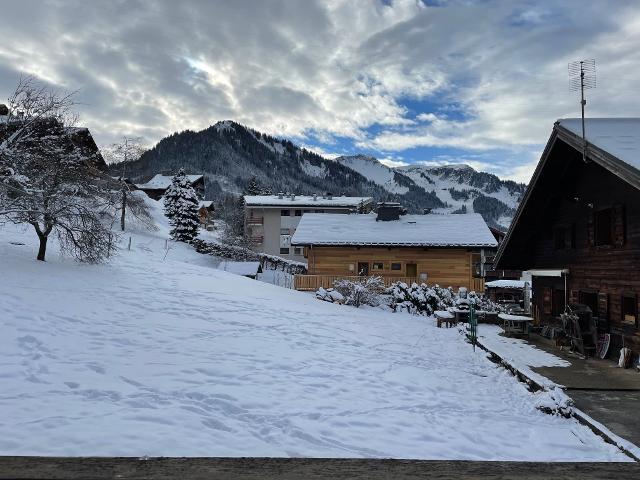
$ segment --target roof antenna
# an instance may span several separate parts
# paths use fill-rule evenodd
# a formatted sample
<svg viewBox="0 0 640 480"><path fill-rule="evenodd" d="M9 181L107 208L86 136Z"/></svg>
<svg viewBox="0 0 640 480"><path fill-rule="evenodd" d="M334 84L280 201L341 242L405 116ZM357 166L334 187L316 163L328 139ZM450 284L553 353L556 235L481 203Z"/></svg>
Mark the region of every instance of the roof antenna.
<svg viewBox="0 0 640 480"><path fill-rule="evenodd" d="M586 164L587 160L586 152L587 148L585 130L585 108L586 102L584 92L585 89L589 89L596 88L596 71L594 58L586 60L576 61L568 63L569 81L570 90L575 91L580 90L581 94L581 116L582 120L583 160Z"/></svg>

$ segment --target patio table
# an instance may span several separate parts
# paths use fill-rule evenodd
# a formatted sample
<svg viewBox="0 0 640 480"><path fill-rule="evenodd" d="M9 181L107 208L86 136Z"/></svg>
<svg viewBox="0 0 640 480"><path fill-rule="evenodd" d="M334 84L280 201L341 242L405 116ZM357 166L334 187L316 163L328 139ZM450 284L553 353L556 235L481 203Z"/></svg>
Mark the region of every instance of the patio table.
<svg viewBox="0 0 640 480"><path fill-rule="evenodd" d="M503 324L503 329L506 335L515 334L524 335L529 336L529 331L528 327L529 323L533 321L533 318L525 316L516 315L500 313L497 317L502 320Z"/></svg>

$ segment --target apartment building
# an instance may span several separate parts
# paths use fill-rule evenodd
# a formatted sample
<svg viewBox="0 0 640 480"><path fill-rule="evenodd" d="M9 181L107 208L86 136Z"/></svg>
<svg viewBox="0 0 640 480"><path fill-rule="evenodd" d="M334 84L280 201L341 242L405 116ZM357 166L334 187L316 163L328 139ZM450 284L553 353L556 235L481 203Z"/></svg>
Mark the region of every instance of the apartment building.
<svg viewBox="0 0 640 480"><path fill-rule="evenodd" d="M373 206L373 199L369 197L353 197L325 195L314 195L310 196L277 194L277 195L245 196L245 229L256 251L278 256L292 260L305 262L303 247L292 247L291 238L296 229L301 218L306 213L325 213L344 214L357 212L362 213L369 213Z"/></svg>

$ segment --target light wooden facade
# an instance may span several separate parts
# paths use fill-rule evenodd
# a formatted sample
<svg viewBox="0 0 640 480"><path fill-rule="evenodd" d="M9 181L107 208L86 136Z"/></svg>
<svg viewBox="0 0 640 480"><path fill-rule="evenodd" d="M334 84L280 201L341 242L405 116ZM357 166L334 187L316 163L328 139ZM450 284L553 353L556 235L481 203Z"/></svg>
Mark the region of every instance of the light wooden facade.
<svg viewBox="0 0 640 480"><path fill-rule="evenodd" d="M474 276L473 260L474 250L465 248L382 247L332 246L314 246L305 248L309 275L330 276L376 275L384 278L391 277L414 278L420 283L437 284L444 287L465 287L471 290L483 291L483 282Z"/></svg>

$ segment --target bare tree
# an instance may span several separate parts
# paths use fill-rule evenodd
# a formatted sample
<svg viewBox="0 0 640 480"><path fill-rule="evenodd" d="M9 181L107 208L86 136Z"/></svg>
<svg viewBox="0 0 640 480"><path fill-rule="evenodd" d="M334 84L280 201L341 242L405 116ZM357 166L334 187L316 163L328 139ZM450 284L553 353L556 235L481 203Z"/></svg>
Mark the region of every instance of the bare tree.
<svg viewBox="0 0 640 480"><path fill-rule="evenodd" d="M61 95L51 91L30 77L21 79L8 104L8 112L0 124L0 218L15 223L27 223L32 225L39 239L38 260L45 260L48 238L53 233L57 234L62 250L80 260L93 263L103 261L115 251L115 239L108 222L113 218L113 196L114 184L111 178L97 167L102 161L98 151L73 139L78 130L70 126L69 121L74 118L72 95Z"/></svg>
<svg viewBox="0 0 640 480"><path fill-rule="evenodd" d="M142 145L140 137L124 137L121 142L115 143L104 149L104 154L105 158L108 163L117 164L121 169L121 174L118 179L120 186L121 197L120 200L120 225L121 231L125 231L126 213L128 207L133 216L148 226L153 225L153 221L144 201L139 197L130 195L130 186L126 180L126 168L128 163L139 159L146 150Z"/></svg>

